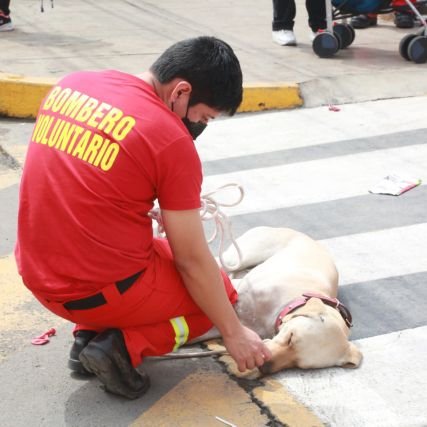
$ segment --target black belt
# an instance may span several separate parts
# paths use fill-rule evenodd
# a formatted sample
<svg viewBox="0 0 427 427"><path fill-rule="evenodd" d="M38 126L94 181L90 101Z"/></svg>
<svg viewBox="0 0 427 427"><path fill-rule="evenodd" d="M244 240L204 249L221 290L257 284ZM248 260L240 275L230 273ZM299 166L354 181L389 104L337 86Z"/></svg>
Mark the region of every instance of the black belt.
<svg viewBox="0 0 427 427"><path fill-rule="evenodd" d="M83 310L95 308L103 305L107 302L102 292L92 295L92 296L80 299L67 302L63 304L66 309L73 310ZM122 280L115 283L115 285L120 294L125 293L134 283L143 272L145 270L142 270L127 278Z"/></svg>

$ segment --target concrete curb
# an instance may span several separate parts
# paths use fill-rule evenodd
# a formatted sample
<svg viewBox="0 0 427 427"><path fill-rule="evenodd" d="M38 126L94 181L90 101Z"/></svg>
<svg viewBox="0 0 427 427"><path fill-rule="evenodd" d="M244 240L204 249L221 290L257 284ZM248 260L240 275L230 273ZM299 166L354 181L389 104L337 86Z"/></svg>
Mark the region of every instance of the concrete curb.
<svg viewBox="0 0 427 427"><path fill-rule="evenodd" d="M0 116L15 118L35 118L40 104L44 97L57 80L52 78L39 78L0 73ZM244 86L244 91L243 100L238 112L252 112L276 109L287 109L299 107L303 105L303 101L300 94L299 84L293 83L284 83L282 84L249 84Z"/></svg>
<svg viewBox="0 0 427 427"><path fill-rule="evenodd" d="M279 109L289 109L303 106L303 100L300 93L300 89L298 83L265 84L259 83L257 84L252 84L244 85L243 101L239 108L238 112L252 112Z"/></svg>
<svg viewBox="0 0 427 427"><path fill-rule="evenodd" d="M0 74L0 115L3 116L17 118L35 118L41 101L50 89L55 83L57 79L38 78L7 74Z"/></svg>

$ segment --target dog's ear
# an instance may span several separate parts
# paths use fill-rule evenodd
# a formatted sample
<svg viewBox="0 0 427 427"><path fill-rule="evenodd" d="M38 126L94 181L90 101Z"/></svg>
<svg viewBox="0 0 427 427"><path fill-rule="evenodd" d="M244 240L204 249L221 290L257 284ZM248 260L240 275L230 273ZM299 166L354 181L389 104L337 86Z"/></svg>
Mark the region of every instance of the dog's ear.
<svg viewBox="0 0 427 427"><path fill-rule="evenodd" d="M352 343L348 341L348 346L346 352L344 356L340 361L339 366L343 367L344 368L357 368L360 364L363 356L359 349Z"/></svg>

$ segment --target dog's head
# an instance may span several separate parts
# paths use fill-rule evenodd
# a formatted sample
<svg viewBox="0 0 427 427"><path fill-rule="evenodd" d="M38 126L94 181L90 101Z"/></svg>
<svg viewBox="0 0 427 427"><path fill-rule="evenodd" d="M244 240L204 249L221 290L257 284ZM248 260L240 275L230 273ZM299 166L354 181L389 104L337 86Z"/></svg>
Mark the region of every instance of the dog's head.
<svg viewBox="0 0 427 427"><path fill-rule="evenodd" d="M332 307L325 305L319 298L311 298L304 306L285 316L278 332L272 339L264 341L272 354L272 358L259 369L265 374L274 373L287 368L300 368L304 369L337 366L352 368L358 367L362 359L362 355L355 345L348 341L349 329L338 311Z"/></svg>

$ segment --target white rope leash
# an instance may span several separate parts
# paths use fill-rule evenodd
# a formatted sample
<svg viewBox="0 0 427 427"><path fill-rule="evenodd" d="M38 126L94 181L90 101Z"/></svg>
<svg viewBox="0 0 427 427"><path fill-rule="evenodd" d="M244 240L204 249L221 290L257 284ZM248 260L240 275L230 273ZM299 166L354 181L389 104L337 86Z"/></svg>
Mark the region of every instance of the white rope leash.
<svg viewBox="0 0 427 427"><path fill-rule="evenodd" d="M241 202L244 196L244 190L239 184L233 183L229 183L218 188L201 196L201 200L202 206L200 210L200 214L202 221L214 221L215 228L213 234L206 242L211 243L220 235L219 252L219 259L222 266L226 271L232 271L237 269L241 266L242 255L240 249L237 244L232 233L230 221L221 209L221 207L231 207L235 206ZM222 190L229 188L235 188L240 192L237 201L230 203L218 202L213 196ZM236 250L238 258L238 262L233 265L227 265L223 257L225 237L229 239ZM163 236L165 235L161 214L161 211L158 207L149 212L149 216L158 223L157 231L158 235Z"/></svg>
<svg viewBox="0 0 427 427"><path fill-rule="evenodd" d="M231 183L222 186L213 191L202 195L201 199L202 203L201 216L202 221L206 221L213 220L215 225L214 231L211 237L206 242L211 243L216 239L219 233L220 238L219 249L219 259L222 266L226 271L230 271L238 269L240 267L242 259L242 255L239 247L236 242L232 233L230 221L221 209L221 207L232 207L237 205L243 200L244 194L243 188L239 184ZM236 202L230 203L221 203L215 200L213 196L222 190L228 188L236 188L239 192L239 196ZM238 262L233 265L227 265L223 257L225 237L229 239L236 250L238 258Z"/></svg>

